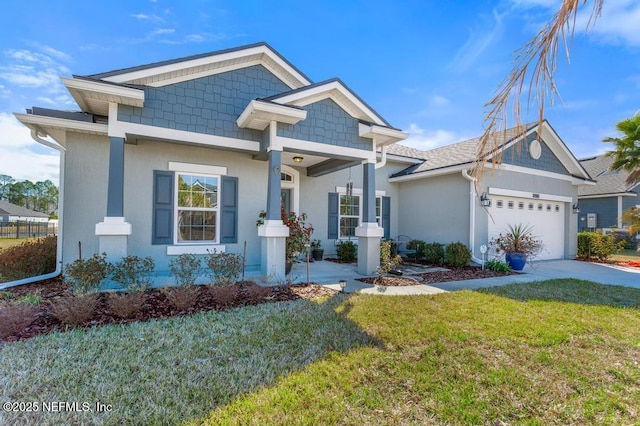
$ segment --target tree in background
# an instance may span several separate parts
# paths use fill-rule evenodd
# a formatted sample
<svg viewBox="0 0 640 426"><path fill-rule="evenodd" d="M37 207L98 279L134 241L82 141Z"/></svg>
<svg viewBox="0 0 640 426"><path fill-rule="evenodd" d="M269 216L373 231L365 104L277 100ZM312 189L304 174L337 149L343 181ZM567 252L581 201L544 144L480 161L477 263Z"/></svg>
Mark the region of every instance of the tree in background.
<svg viewBox="0 0 640 426"><path fill-rule="evenodd" d="M608 156L613 157L614 160L611 166L611 170L623 170L629 172L626 182L629 185L637 183L640 179L640 114L637 114L632 117L621 121L616 124L616 129L624 136L620 137L608 137L603 139L604 142L612 142L615 146L613 151L607 153Z"/></svg>
<svg viewBox="0 0 640 426"><path fill-rule="evenodd" d="M28 180L20 181L16 181L11 176L0 174L0 200L5 200L13 204L51 215L54 214L58 206L58 188L49 180L33 182Z"/></svg>
<svg viewBox="0 0 640 426"><path fill-rule="evenodd" d="M16 180L11 177L11 176L3 174L0 174L0 200L7 200L10 187L10 185Z"/></svg>

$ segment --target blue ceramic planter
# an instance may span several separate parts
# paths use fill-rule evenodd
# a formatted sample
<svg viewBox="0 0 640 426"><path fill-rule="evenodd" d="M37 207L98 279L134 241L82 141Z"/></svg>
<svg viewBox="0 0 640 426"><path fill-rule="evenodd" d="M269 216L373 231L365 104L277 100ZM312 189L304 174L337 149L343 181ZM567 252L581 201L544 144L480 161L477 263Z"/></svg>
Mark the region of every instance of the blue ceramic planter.
<svg viewBox="0 0 640 426"><path fill-rule="evenodd" d="M526 262L526 258L524 254L520 253L506 253L505 258L506 261L513 270L517 271L521 271L524 267Z"/></svg>

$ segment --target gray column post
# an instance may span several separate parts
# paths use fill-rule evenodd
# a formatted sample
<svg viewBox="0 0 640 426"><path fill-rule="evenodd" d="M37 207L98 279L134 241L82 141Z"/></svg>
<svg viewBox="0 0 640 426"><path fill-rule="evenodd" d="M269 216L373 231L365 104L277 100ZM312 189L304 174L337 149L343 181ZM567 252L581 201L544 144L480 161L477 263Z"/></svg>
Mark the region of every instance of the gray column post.
<svg viewBox="0 0 640 426"><path fill-rule="evenodd" d="M269 153L268 189L267 196L267 213L266 220L281 220L281 151L271 150Z"/></svg>
<svg viewBox="0 0 640 426"><path fill-rule="evenodd" d="M362 219L363 223L372 223L376 222L375 205L376 198L375 191L375 163L365 163L363 166L363 210Z"/></svg>
<svg viewBox="0 0 640 426"><path fill-rule="evenodd" d="M124 138L110 137L109 166L107 204L107 208L106 217L123 217L124 183Z"/></svg>

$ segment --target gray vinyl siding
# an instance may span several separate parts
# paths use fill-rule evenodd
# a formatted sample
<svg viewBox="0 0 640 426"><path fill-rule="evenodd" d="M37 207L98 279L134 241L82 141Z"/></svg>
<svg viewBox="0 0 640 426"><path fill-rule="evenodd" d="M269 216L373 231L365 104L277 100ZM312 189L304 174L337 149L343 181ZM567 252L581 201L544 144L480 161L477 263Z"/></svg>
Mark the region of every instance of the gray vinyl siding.
<svg viewBox="0 0 640 426"><path fill-rule="evenodd" d="M352 117L331 99L326 99L310 104L303 108L308 111L307 118L294 125L278 123L278 136L304 140L333 145L366 150L371 150L371 140L359 137L359 121Z"/></svg>
<svg viewBox="0 0 640 426"><path fill-rule="evenodd" d="M290 90L290 88L262 66L257 65L157 88L145 87L145 102L142 108L123 105L118 105L118 120L128 122L173 129L261 142L263 137L263 131L239 128L235 122L251 100L262 98Z"/></svg>

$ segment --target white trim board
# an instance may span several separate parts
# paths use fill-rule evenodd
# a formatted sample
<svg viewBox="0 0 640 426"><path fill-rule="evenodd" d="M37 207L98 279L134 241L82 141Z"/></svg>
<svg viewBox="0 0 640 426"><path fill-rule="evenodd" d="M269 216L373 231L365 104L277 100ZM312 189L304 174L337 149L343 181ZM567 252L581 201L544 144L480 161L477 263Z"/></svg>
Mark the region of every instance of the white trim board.
<svg viewBox="0 0 640 426"><path fill-rule="evenodd" d="M346 194L346 187L335 186L335 192L342 194ZM363 189L361 188L353 188L353 195L363 195ZM386 191L382 190L376 190L376 197L382 196L386 196Z"/></svg>
<svg viewBox="0 0 640 426"><path fill-rule="evenodd" d="M270 146L286 148L290 148L294 150L306 151L313 154L314 153L331 156L363 159L371 162L375 162L376 154L373 150L365 150L315 142L285 137L281 136L277 136L274 144L273 138Z"/></svg>
<svg viewBox="0 0 640 426"><path fill-rule="evenodd" d="M191 244L187 245L171 245L167 246L167 255L173 256L174 255L188 254L201 255L205 255L216 250L216 252L221 253L226 251L226 246L217 244L195 245Z"/></svg>
<svg viewBox="0 0 640 426"><path fill-rule="evenodd" d="M553 194L535 193L523 191L506 189L501 188L489 187L488 192L489 195L505 196L510 197L524 198L528 199L537 200L544 200L562 202L573 202L573 198L569 196L555 195Z"/></svg>
<svg viewBox="0 0 640 426"><path fill-rule="evenodd" d="M189 163L175 162L170 161L168 164L168 170L173 171L185 173L205 174L210 175L227 175L227 167L210 165Z"/></svg>

